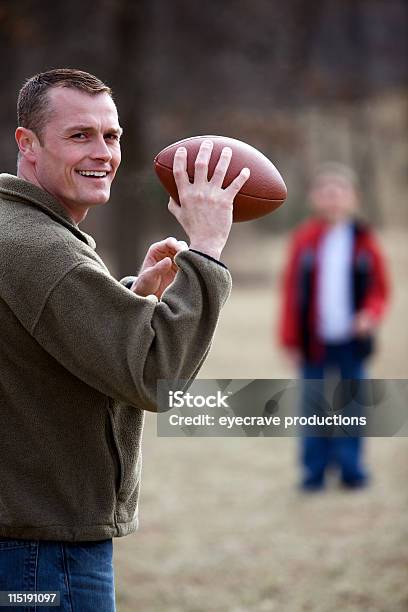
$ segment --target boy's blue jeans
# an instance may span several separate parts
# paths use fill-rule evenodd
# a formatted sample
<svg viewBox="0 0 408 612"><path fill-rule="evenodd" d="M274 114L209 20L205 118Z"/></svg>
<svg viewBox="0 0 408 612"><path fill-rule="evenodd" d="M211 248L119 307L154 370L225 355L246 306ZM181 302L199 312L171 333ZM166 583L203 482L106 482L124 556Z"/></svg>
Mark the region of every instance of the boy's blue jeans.
<svg viewBox="0 0 408 612"><path fill-rule="evenodd" d="M7 610L18 610L26 612L34 612L34 610L58 610L69 612L115 612L115 600L112 539L84 542L68 542L41 540L29 540L5 538L0 537L0 591L45 591L60 592L60 607L37 607L33 605L25 607L0 607L0 611Z"/></svg>
<svg viewBox="0 0 408 612"><path fill-rule="evenodd" d="M364 485L367 480L367 475L362 464L362 458L363 438L355 436L334 437L312 436L307 435L301 438L301 461L304 473L302 483L304 489L318 489L323 486L326 470L329 465L336 465L340 470L340 476L344 485L351 487ZM365 379L365 374L362 361L357 354L353 342L329 345L325 345L325 359L318 364L305 362L302 367L302 377L306 380L310 379L315 380L325 378L331 369L337 370L341 379ZM307 390L303 396L303 413L307 414L310 410L307 404Z"/></svg>

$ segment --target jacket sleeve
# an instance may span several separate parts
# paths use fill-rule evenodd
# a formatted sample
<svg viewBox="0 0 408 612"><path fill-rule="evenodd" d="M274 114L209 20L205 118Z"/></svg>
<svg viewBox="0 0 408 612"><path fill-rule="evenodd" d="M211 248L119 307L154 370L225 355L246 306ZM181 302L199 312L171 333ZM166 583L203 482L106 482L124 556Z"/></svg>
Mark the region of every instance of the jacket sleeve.
<svg viewBox="0 0 408 612"><path fill-rule="evenodd" d="M281 280L281 300L279 326L279 338L281 345L287 348L298 348L300 343L299 319L298 278L299 248L296 233L292 238L286 263L283 272Z"/></svg>
<svg viewBox="0 0 408 612"><path fill-rule="evenodd" d="M383 316L388 305L390 292L389 280L385 260L380 247L374 236L370 234L367 245L372 258L372 271L371 284L362 305L362 310L366 311L373 317L376 322L379 322Z"/></svg>
<svg viewBox="0 0 408 612"><path fill-rule="evenodd" d="M163 294L161 301L154 301L136 295L113 278L95 262L81 262L63 276L50 292L42 309L33 324L32 334L42 347L76 377L108 396L156 412L156 387L158 379L192 379L197 373L209 349L221 309L231 290L231 278L228 270L192 251L181 251L175 259L179 269L174 281Z"/></svg>

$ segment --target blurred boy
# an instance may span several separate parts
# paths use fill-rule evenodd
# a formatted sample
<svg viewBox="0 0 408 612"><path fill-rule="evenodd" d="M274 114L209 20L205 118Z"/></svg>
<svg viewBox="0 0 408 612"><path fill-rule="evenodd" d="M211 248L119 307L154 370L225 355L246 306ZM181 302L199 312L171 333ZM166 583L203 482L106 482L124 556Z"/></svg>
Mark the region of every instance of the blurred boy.
<svg viewBox="0 0 408 612"><path fill-rule="evenodd" d="M342 379L365 379L364 363L373 350L373 338L386 307L388 296L388 283L383 257L379 246L368 226L355 218L358 207L358 179L350 168L336 163L326 163L319 168L312 180L309 194L314 216L298 228L292 238L289 257L284 274L282 314L280 324L280 341L299 366L303 379L323 379L330 370L336 369ZM342 484L350 488L362 487L367 483L367 474L362 463L362 438L346 436L344 437L328 437L304 436L301 441L303 476L301 485L304 490L320 490L324 485L326 468L331 464L339 466ZM308 411L308 388L306 384L303 399L303 410Z"/></svg>

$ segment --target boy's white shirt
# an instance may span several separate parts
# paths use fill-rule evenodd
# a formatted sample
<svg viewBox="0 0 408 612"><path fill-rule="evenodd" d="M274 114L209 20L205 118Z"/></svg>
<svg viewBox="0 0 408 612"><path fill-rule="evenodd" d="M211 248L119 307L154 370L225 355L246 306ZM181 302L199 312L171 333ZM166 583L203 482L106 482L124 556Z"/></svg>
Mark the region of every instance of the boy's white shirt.
<svg viewBox="0 0 408 612"><path fill-rule="evenodd" d="M318 250L317 305L317 331L321 340L328 343L344 342L350 339L352 334L353 313L352 296L352 279L351 272L353 249L353 230L351 222L346 222L335 225L327 231L323 237Z"/></svg>

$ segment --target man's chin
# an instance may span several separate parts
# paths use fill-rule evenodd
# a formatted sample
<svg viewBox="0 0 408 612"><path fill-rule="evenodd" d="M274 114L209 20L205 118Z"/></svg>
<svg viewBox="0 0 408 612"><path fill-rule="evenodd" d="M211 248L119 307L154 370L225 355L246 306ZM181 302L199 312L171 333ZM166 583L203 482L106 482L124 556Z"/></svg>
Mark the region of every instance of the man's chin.
<svg viewBox="0 0 408 612"><path fill-rule="evenodd" d="M85 206L91 207L96 206L107 203L109 201L110 195L110 191L108 192L104 192L92 194L91 196L85 197L82 199L81 203Z"/></svg>

